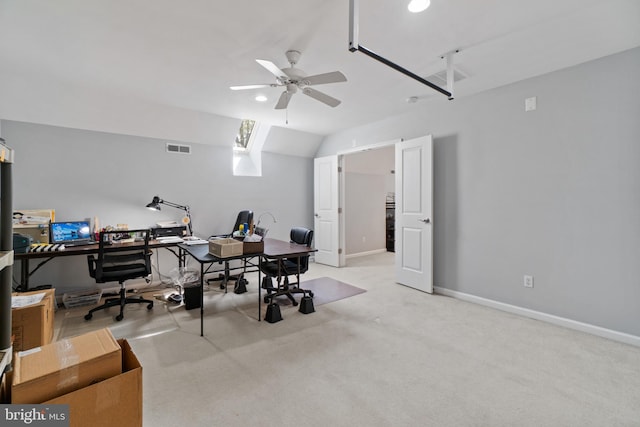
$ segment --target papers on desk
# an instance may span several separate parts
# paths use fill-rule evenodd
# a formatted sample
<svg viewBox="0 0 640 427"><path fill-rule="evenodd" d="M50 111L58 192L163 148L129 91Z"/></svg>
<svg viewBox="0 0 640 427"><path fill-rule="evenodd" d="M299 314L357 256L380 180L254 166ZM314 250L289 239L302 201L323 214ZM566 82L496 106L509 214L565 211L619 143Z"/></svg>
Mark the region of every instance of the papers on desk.
<svg viewBox="0 0 640 427"><path fill-rule="evenodd" d="M160 237L157 237L156 240L162 243L183 243L184 241L183 239L177 236L164 236Z"/></svg>
<svg viewBox="0 0 640 427"><path fill-rule="evenodd" d="M191 245L195 245L208 244L208 242L209 241L197 238L195 239L186 239L184 240L184 244L191 246Z"/></svg>

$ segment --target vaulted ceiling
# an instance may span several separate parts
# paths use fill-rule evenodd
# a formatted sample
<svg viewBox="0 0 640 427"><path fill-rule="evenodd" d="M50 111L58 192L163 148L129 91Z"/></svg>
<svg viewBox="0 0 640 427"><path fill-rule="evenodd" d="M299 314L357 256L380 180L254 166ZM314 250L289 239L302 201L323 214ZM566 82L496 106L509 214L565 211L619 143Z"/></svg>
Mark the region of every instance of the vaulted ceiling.
<svg viewBox="0 0 640 427"><path fill-rule="evenodd" d="M100 130L197 141L208 132L235 131L237 119L250 118L283 128L322 136L418 108L425 103L448 103L446 97L359 52L348 51L349 0L240 0L236 1L102 0L0 0L0 118L29 121ZM407 0L371 0L359 2L359 44L424 77L446 69L442 55L452 51L455 67L464 78L453 87L458 98L640 46L640 3L636 0L431 0L431 7L418 15L407 12ZM309 75L341 70L349 81L314 87L343 102L334 109L298 92L285 110L274 110L282 87L231 92L228 86L275 82L275 77L254 60L269 60L281 68L288 66L284 52L292 48L303 53L297 66ZM258 92L269 98L264 103L254 101ZM407 103L409 97L417 97L417 103ZM208 142L219 143L215 137Z"/></svg>

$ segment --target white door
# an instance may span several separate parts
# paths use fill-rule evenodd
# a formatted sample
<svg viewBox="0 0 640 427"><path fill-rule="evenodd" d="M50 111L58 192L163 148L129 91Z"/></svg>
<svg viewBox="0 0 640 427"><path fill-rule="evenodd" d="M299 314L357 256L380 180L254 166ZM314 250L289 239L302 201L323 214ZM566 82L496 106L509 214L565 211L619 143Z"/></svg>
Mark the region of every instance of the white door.
<svg viewBox="0 0 640 427"><path fill-rule="evenodd" d="M395 157L396 220L395 231L395 246L396 258L395 265L397 282L429 293L433 292L432 258L433 238L433 150L432 137L429 135L396 144Z"/></svg>
<svg viewBox="0 0 640 427"><path fill-rule="evenodd" d="M314 239L316 251L315 256L315 262L332 266L339 267L339 206L338 155L314 158Z"/></svg>

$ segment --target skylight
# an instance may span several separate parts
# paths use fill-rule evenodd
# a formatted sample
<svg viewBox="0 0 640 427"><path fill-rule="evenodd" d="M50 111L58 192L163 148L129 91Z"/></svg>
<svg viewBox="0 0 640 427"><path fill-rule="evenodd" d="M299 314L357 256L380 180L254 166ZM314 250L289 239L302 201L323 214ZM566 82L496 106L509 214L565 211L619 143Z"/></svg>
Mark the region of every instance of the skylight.
<svg viewBox="0 0 640 427"><path fill-rule="evenodd" d="M250 151L252 142L253 140L252 136L256 123L254 120L243 119L241 123L238 133L235 139L234 148L235 151L248 152Z"/></svg>

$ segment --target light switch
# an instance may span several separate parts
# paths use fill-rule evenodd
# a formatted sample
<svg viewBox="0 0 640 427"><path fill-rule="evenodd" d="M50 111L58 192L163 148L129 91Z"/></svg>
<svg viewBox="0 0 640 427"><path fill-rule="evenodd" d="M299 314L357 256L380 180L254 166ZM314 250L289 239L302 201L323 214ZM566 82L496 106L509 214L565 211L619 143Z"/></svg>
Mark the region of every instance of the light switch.
<svg viewBox="0 0 640 427"><path fill-rule="evenodd" d="M536 110L536 108L537 98L535 97L525 98L525 111L531 111Z"/></svg>

